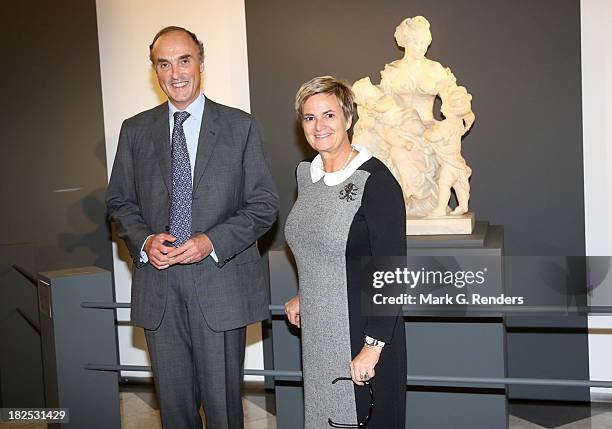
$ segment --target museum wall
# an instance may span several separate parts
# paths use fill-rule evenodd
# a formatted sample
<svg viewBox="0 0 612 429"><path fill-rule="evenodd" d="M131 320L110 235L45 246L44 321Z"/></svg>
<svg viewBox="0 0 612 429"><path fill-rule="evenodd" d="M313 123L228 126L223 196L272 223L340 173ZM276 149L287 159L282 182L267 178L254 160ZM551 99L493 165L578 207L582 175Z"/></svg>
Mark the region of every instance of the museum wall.
<svg viewBox="0 0 612 429"><path fill-rule="evenodd" d="M577 0L508 1L473 0L460 2L448 0L379 1L356 0L350 3L315 0L302 7L280 0L246 0L252 112L263 122L272 152L274 172L282 197L281 224L286 217L295 197L294 169L298 162L314 154L307 147L296 122L292 108L295 92L301 83L315 76L331 74L352 82L369 75L374 83L379 83L379 72L385 64L404 55L393 39L394 28L402 18L421 14L430 20L433 38L428 57L451 67L459 83L472 93L476 124L463 141L463 154L473 170L471 207L478 219L505 226L506 252L516 255L584 255L584 224L581 116L580 33L579 4ZM274 240L277 244L283 243L282 224Z"/></svg>

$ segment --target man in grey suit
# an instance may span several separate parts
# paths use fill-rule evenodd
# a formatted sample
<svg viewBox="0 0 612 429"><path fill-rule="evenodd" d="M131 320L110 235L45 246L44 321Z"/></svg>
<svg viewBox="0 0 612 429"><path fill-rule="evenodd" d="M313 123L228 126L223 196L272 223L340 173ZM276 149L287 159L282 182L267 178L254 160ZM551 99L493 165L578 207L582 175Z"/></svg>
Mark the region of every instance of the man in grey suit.
<svg viewBox="0 0 612 429"><path fill-rule="evenodd" d="M274 223L278 209L278 197L256 121L247 113L213 102L200 92L200 76L203 70L203 46L194 34L181 27L166 27L156 35L150 47L150 58L161 87L169 101L124 121L107 193L107 204L110 217L116 222L118 234L126 243L134 262L132 285L132 323L144 328L160 404L162 423L165 428L201 428L200 405L204 408L208 429L244 427L240 391L243 375L246 325L268 317L268 296L261 259L255 243Z"/></svg>

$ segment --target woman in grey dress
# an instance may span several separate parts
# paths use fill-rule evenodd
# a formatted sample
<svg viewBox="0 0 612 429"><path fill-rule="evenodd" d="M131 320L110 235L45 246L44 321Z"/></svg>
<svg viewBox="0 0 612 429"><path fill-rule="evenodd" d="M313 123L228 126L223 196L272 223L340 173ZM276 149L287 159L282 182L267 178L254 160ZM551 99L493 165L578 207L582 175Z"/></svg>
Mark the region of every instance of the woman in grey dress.
<svg viewBox="0 0 612 429"><path fill-rule="evenodd" d="M360 259L364 256L406 256L405 211L401 188L385 165L363 148L351 145L348 135L354 113L353 93L346 84L330 76L313 78L301 86L296 96L296 111L308 142L319 154L310 162L302 162L297 166L298 197L286 221L285 236L298 264L299 294L284 305L289 322L302 329L302 362L304 379L305 429L318 429L329 427L328 421L354 424L365 420L369 410L369 391L359 386L369 379L375 392L375 404L367 427L386 429L405 428L406 355L404 325L400 315L396 317L369 316L362 314L359 298ZM331 383L335 378L350 376L354 383Z"/></svg>

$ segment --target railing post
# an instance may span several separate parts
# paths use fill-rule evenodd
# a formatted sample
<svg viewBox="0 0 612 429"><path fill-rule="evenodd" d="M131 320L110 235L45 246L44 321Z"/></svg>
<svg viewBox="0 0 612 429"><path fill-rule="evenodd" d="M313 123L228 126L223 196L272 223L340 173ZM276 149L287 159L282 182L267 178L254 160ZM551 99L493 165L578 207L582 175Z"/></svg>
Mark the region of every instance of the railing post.
<svg viewBox="0 0 612 429"><path fill-rule="evenodd" d="M48 428L119 429L121 424L117 372L87 371L84 366L91 362L117 363L117 345L114 310L82 308L81 303L85 301L113 301L111 273L95 266L73 269L39 273L38 280L38 298L39 304L46 407L69 408L69 424L50 424Z"/></svg>

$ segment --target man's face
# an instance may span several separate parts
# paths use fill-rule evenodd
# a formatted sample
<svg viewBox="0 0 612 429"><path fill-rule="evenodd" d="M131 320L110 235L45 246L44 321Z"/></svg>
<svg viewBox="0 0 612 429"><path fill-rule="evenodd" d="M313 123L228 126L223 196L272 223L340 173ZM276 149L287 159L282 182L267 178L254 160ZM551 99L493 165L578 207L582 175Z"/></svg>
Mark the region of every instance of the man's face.
<svg viewBox="0 0 612 429"><path fill-rule="evenodd" d="M201 73L203 72L203 64L200 60L197 45L188 34L181 31L173 31L158 38L153 47L152 53L153 63L160 87L174 106L182 110L191 104L200 94Z"/></svg>

